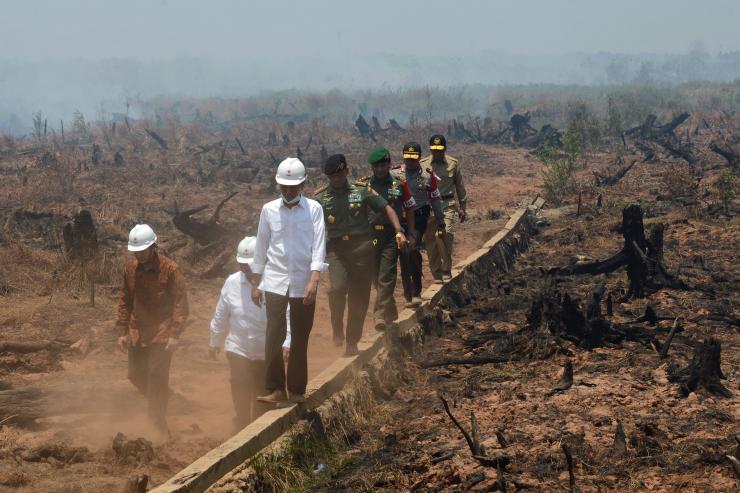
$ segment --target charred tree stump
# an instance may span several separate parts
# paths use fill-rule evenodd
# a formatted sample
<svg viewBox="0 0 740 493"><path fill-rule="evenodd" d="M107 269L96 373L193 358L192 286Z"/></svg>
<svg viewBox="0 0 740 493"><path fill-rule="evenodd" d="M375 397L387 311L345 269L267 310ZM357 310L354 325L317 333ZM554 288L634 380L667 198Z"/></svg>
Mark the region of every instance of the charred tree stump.
<svg viewBox="0 0 740 493"><path fill-rule="evenodd" d="M627 452L626 437L621 421L618 421L614 439L611 450L611 456L615 459L619 459L625 456Z"/></svg>
<svg viewBox="0 0 740 493"><path fill-rule="evenodd" d="M569 477L569 490L571 493L575 491L575 485L574 462L573 458L569 447L565 443L561 443L561 447L566 458L566 463L568 471Z"/></svg>
<svg viewBox="0 0 740 493"><path fill-rule="evenodd" d="M720 367L721 353L721 341L710 337L694 348L693 358L689 366L670 376L671 381L680 383L679 392L680 397L686 397L700 387L704 387L708 392L725 397L731 397L732 393L720 381L726 378Z"/></svg>
<svg viewBox="0 0 740 493"><path fill-rule="evenodd" d="M121 493L146 493L149 479L148 475L144 474L128 478L121 491Z"/></svg>
<svg viewBox="0 0 740 493"><path fill-rule="evenodd" d="M374 142L376 140L372 129L361 113L356 120L355 124L360 134L364 137L371 138Z"/></svg>
<svg viewBox="0 0 740 493"><path fill-rule="evenodd" d="M573 368L571 360L567 360L563 368L563 375L559 381L547 395L554 395L555 393L562 392L569 389L573 384Z"/></svg>
<svg viewBox="0 0 740 493"><path fill-rule="evenodd" d="M562 268L551 269L549 274L560 275L603 274L612 272L622 267L626 267L627 274L629 281L629 290L624 299L639 298L663 288L682 289L691 289L686 284L668 273L662 262L664 225L660 224L654 225L646 238L643 221L643 212L641 207L635 203L623 209L623 218L620 230L624 240L622 250L609 258L601 261L577 264Z"/></svg>
<svg viewBox="0 0 740 493"><path fill-rule="evenodd" d="M510 123L512 131L514 143L518 143L526 137L530 136L537 133L529 124L530 116L528 111L525 115L515 114L510 118Z"/></svg>
<svg viewBox="0 0 740 493"><path fill-rule="evenodd" d="M65 247L65 251L68 256L73 259L87 260L94 256L97 252L98 246L97 232L91 214L88 210L82 210L74 216L72 223L68 223L64 226L62 234Z"/></svg>

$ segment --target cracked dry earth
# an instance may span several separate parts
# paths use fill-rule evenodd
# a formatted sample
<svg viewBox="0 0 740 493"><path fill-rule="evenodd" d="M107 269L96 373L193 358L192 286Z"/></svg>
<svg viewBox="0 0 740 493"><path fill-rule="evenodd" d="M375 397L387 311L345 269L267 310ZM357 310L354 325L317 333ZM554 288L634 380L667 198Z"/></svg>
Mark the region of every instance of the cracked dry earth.
<svg viewBox="0 0 740 493"><path fill-rule="evenodd" d="M665 263L671 271L694 286L710 286L709 290L662 290L642 299L614 304L612 323L637 321L649 303L661 319L654 325L636 323L655 335L650 344L627 341L587 350L555 338L549 338L550 350L531 351L530 358L500 364L448 365L423 369L424 363L452 356L471 356L492 351L494 334L513 333L526 326L532 300L544 284L543 268L567 265L576 254L602 259L620 249L622 239L613 228L620 220L619 211L575 218L572 210L547 210L539 232L508 273L497 274L492 291L479 294L467 307L443 306L445 322L439 332L426 334L424 353L406 361L398 387L386 389L394 398L379 402L360 431L359 440L340 451L347 459L319 489L323 491L543 491L619 492L638 491L722 492L739 491L738 477L726 455L737 454L740 410L740 333L738 329L737 254L738 229L687 217L680 209L656 211L644 223L662 222L667 225ZM678 384L669 381L669 373L690 364L694 345L710 336L721 340L723 383L733 394L724 398L701 389L679 398ZM600 281L618 301L627 290L628 283L623 269L608 275L563 277L556 288L584 300ZM445 413L440 395L449 402L451 412L467 431L471 432L471 412L476 416L481 444L489 457L505 456L511 461L503 470L478 464L463 437ZM664 342L676 316L683 320L666 359L661 360L656 349ZM563 392L553 392L568 359L572 362L575 383ZM626 450L614 445L619 423L624 431ZM573 485L568 471L564 445L573 457Z"/></svg>

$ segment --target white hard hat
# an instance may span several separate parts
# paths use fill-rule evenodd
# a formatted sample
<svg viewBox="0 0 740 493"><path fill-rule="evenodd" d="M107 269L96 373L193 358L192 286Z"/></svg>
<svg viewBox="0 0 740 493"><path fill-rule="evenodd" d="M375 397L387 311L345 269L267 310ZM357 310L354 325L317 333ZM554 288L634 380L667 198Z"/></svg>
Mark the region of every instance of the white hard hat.
<svg viewBox="0 0 740 493"><path fill-rule="evenodd" d="M247 264L251 265L253 261L254 254L256 246L256 237L247 236L238 243L236 259L238 263Z"/></svg>
<svg viewBox="0 0 740 493"><path fill-rule="evenodd" d="M278 184L285 185L298 185L304 182L306 178L306 173L304 165L298 158L288 157L279 164L277 171L276 180Z"/></svg>
<svg viewBox="0 0 740 493"><path fill-rule="evenodd" d="M134 252L146 250L157 241L157 236L149 225L145 224L138 224L132 228L129 235L128 250Z"/></svg>

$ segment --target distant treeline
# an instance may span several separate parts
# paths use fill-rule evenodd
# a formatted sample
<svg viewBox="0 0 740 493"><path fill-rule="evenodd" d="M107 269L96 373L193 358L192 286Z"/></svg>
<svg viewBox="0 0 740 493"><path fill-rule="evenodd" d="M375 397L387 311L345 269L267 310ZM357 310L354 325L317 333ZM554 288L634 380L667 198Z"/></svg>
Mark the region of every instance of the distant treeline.
<svg viewBox="0 0 740 493"><path fill-rule="evenodd" d="M170 119L219 126L262 118L300 123L314 119L330 125L351 126L361 113L367 120L374 116L382 123L392 118L403 124L413 124L479 117L500 121L509 119L512 113L529 113L533 125L551 124L562 128L575 112L586 113L599 120L611 119L611 126L626 128L642 122L648 115L687 111L720 111L735 113L740 105L740 82L730 83L694 83L660 87L631 85L609 86L588 86L547 84L520 86L487 86L429 87L413 89L344 92L337 90L320 93L285 91L238 99L219 98L176 100L162 97L145 102L140 107L142 112L158 120Z"/></svg>
<svg viewBox="0 0 740 493"><path fill-rule="evenodd" d="M228 102L239 101L234 111L241 117L274 112L275 97L293 101L297 90L305 101L298 111L285 104L278 107L278 113L317 115L350 118L355 111L400 119L427 118L430 107L435 118L459 114L496 115L495 105L507 97L517 104L517 108L530 107L543 95L554 100L572 100L574 94L593 99L612 92L638 93L644 88L655 88L655 99L693 91L687 83L733 84L740 81L740 52L709 54L697 43L687 53L671 55L605 53L560 55L522 55L499 52L491 52L447 58L442 62L436 57L385 54L347 59L307 58L268 60L263 58L225 59L183 59L152 62L124 60L34 62L0 59L0 132L18 136L31 132L33 115L41 111L55 129L77 109L89 120L106 120L116 113L141 116L136 110L152 108L146 102L163 96L172 101L215 98L199 104L222 120L230 119L226 109L217 108L216 97ZM176 112L191 118L187 105Z"/></svg>

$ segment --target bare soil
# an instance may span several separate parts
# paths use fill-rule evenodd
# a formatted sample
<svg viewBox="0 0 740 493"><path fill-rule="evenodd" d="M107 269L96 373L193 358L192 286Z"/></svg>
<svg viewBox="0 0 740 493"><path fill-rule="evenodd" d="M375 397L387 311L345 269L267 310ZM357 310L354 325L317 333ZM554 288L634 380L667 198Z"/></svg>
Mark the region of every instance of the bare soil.
<svg viewBox="0 0 740 493"><path fill-rule="evenodd" d="M270 174L248 185L231 184L224 176L205 187L192 178L196 167L185 152L163 156L150 141L144 149L131 144L126 171L102 168L76 172L68 153L81 151L60 150L58 170L42 168L42 157L6 159L0 165L7 169L25 164L30 167L28 183L6 179L0 191L11 206L1 211L7 226L0 240L0 256L4 269L0 280L7 289L0 293L0 341L57 341L50 349L22 354L0 352L0 380L5 388L38 392L29 404L38 414L32 422L21 423L17 412L0 415L0 489L22 492L117 491L128 477L148 473L152 486L162 482L231 435L232 410L226 360L212 361L207 354L208 328L223 278L205 279L196 275L203 260L193 260L195 245L171 225L167 211L176 200L181 208L216 203L233 190L247 190L228 203L221 214L223 224L252 235L260 205L275 196L269 189ZM170 383L173 393L168 410L172 439L160 441L146 420L145 401L126 380L126 356L116 350L113 330L118 296L118 276L126 257L124 235L135 219L152 223L158 232L164 252L171 253L187 273L191 315L180 348L173 358ZM504 223L512 208L536 192L538 162L521 150L461 145L449 151L467 164L470 220L461 226L457 235L455 257L459 259L478 248ZM36 219L17 221L16 210L49 211L60 224L80 207L92 210L102 248L95 262L81 269L61 254L59 224L48 224ZM309 350L309 375L316 375L342 353L332 345L324 275ZM350 162L363 163L368 143L356 138L348 142ZM116 453L113 444L118 432L134 445ZM89 300L89 278L97 278L94 307ZM56 174L59 181L43 189L44 178ZM69 347L78 340L89 344L89 350ZM66 173L76 178L71 189L60 188L69 178ZM312 169L313 185L321 183L321 175ZM373 330L369 318L365 330Z"/></svg>

